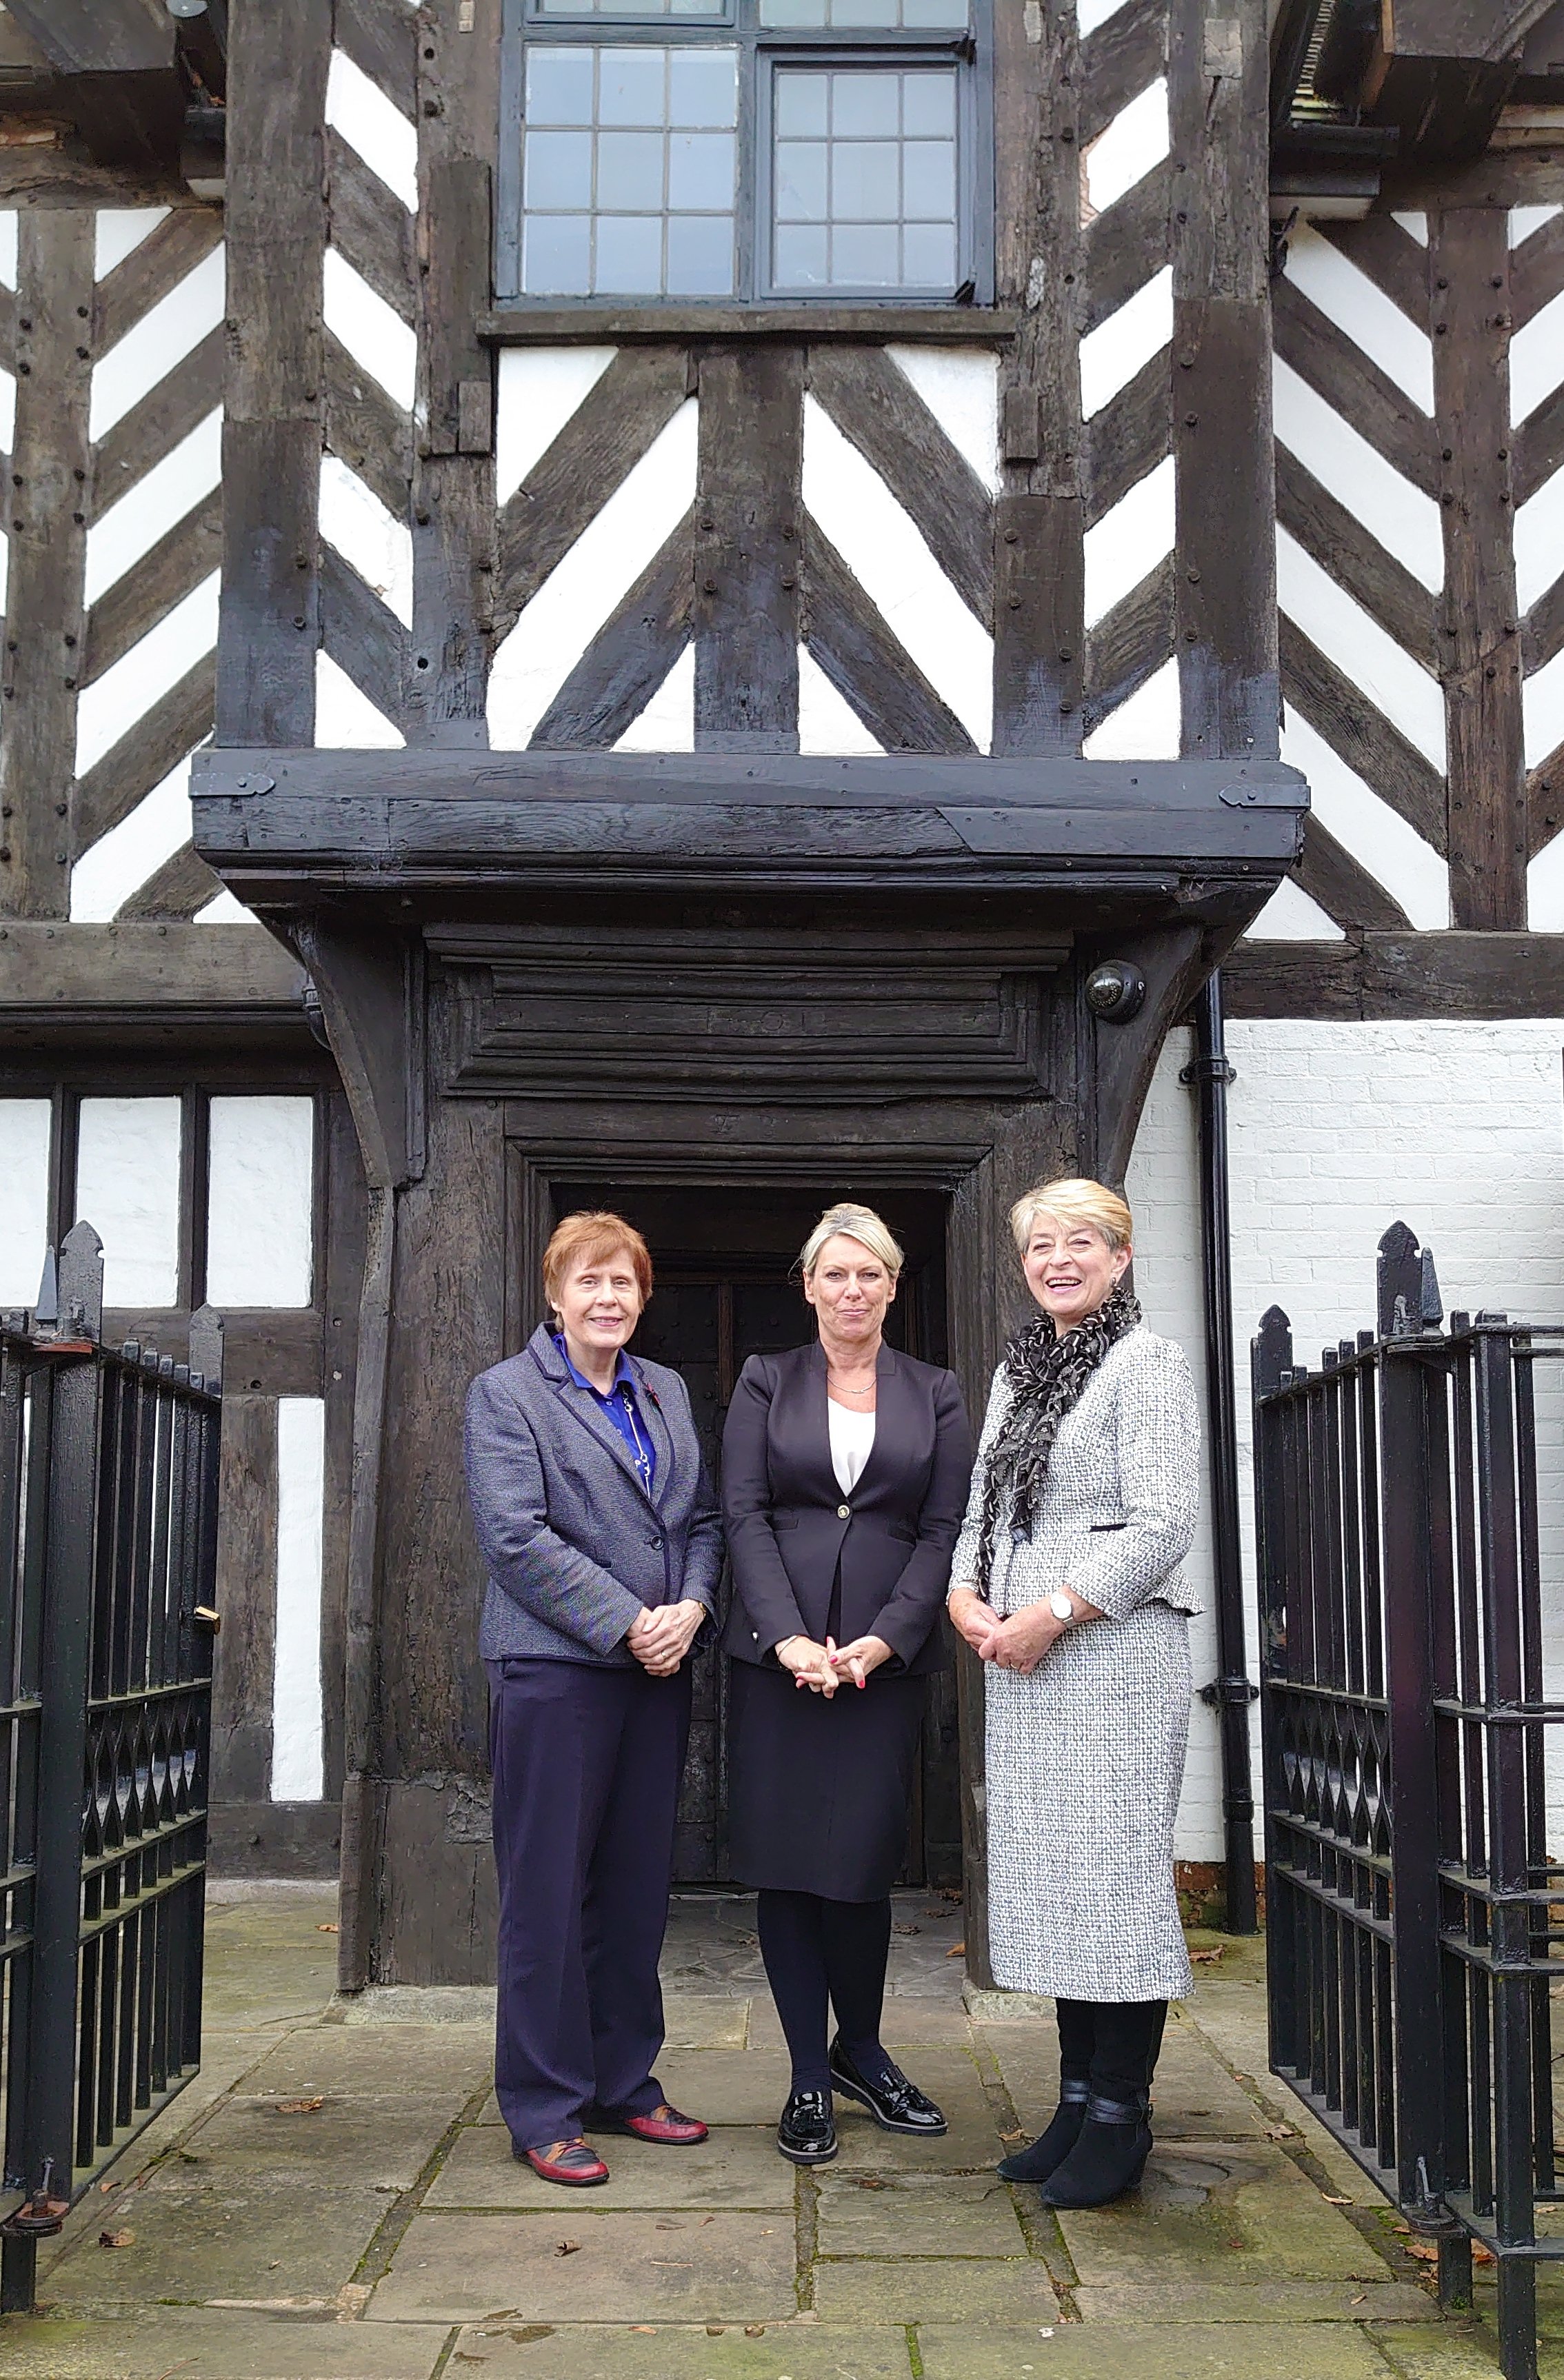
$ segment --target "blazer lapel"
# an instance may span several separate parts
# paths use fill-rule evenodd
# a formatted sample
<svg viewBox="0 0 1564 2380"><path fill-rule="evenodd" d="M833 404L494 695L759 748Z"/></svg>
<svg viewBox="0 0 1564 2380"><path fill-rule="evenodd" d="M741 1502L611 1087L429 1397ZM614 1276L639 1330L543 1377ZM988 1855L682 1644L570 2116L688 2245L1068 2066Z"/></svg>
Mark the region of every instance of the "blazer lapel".
<svg viewBox="0 0 1564 2380"><path fill-rule="evenodd" d="M564 1409L613 1457L641 1493L646 1492L626 1440L591 1391L577 1385L550 1336L541 1332L546 1339L546 1350L533 1347L541 1369L549 1380ZM661 1466L662 1449L657 1449Z"/></svg>
<svg viewBox="0 0 1564 2380"><path fill-rule="evenodd" d="M889 1458L889 1450L899 1441L898 1417L903 1378L894 1351L882 1343L876 1361L875 1431L867 1458L860 1474L855 1492L861 1491Z"/></svg>
<svg viewBox="0 0 1564 2380"><path fill-rule="evenodd" d="M654 1447L655 1458L652 1494L654 1502L660 1508L672 1483L675 1462L675 1451L672 1431L661 1404L646 1378L643 1366L632 1356L629 1360L635 1377L638 1410Z"/></svg>

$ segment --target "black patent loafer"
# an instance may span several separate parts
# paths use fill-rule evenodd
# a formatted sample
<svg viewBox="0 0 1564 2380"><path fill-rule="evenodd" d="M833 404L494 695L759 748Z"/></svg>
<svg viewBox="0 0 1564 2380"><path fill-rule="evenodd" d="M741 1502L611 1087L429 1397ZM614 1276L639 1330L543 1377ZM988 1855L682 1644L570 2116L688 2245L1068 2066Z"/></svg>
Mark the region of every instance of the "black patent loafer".
<svg viewBox="0 0 1564 2380"><path fill-rule="evenodd" d="M895 2133L932 2138L944 2135L949 2128L941 2109L893 2065L889 2065L884 2077L872 2082L863 2075L837 2039L832 2045L829 2060L834 2090L865 2107L880 2127Z"/></svg>
<svg viewBox="0 0 1564 2380"><path fill-rule="evenodd" d="M782 2155L799 2166L813 2166L835 2159L838 2148L830 2094L815 2091L793 2092L785 2107L777 2128L777 2145Z"/></svg>

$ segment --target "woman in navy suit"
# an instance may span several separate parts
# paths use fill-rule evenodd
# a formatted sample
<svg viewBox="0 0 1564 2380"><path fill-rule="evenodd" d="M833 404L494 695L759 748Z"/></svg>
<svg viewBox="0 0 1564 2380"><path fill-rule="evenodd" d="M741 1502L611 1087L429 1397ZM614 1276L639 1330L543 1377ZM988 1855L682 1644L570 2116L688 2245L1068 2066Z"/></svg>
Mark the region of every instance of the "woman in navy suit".
<svg viewBox="0 0 1564 2380"><path fill-rule="evenodd" d="M723 1644L731 1659L729 1825L733 1872L758 1890L760 1947L792 2059L792 2088L777 2130L780 2152L797 2164L819 2164L837 2155L832 2093L859 2100L886 2130L934 2136L947 2130L942 2113L894 2066L879 2040L894 1881L903 1859L928 1676L947 1661L940 1619L973 1459L967 1417L954 1375L886 1347L881 1332L904 1259L896 1240L872 1209L843 1203L824 1215L800 1255L804 1296L816 1312L819 1338L785 1354L750 1357L738 1381L723 1435L723 1498L735 1594ZM836 2010L837 2035L827 2047L827 1999Z"/></svg>

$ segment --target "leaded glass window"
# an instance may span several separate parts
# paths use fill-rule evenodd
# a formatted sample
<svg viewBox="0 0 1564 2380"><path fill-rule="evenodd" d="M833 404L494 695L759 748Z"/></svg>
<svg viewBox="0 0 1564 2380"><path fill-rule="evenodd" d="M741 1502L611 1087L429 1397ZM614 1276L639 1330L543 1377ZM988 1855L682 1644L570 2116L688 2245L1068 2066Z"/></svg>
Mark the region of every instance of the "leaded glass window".
<svg viewBox="0 0 1564 2380"><path fill-rule="evenodd" d="M985 0L507 0L506 128L500 163L499 296L540 302L853 299L934 301L985 298L989 171L980 95L986 87Z"/></svg>

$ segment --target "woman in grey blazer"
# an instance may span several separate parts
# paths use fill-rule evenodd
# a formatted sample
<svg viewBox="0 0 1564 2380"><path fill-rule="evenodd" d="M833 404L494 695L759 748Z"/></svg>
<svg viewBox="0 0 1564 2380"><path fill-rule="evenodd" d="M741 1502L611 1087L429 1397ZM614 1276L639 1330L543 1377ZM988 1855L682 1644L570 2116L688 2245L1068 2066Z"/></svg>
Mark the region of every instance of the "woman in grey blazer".
<svg viewBox="0 0 1564 2380"><path fill-rule="evenodd" d="M1061 2106L1040 2139L999 2167L1006 2179L1041 2182L1044 2202L1067 2208L1104 2204L1137 2182L1150 2148L1149 2090L1169 2000L1191 1988L1174 1886L1173 1833L1183 1768L1191 1688L1188 1618L1194 1609L1179 1570L1192 1540L1200 1488L1200 1421L1191 1369L1179 1347L1147 1330L1123 1279L1130 1262L1132 1218L1123 1199L1099 1184L1073 1179L1043 1184L1017 1204L1010 1218L1028 1288L1044 1313L1017 1333L995 1377L965 1522L952 1561L951 1620L984 1662L990 1941L995 1978L1003 1986L1054 1995L1060 2037Z"/></svg>
<svg viewBox="0 0 1564 2380"><path fill-rule="evenodd" d="M665 2035L657 1967L666 1921L677 1806L690 1715L690 1654L713 1616L722 1558L720 1522L705 1478L687 1390L677 1373L625 1352L653 1282L643 1239L615 1214L568 1217L544 1254L544 1292L555 1316L520 1353L473 1381L467 1408L466 1468L477 1537L489 1572L479 1643L490 1677L494 1841L500 1891L495 2090L517 2154L545 2180L576 2187L606 2181L609 2168L583 2137L587 2129L623 2131L659 2144L685 2145L705 2138L706 2127L667 2105L652 2071Z"/></svg>

